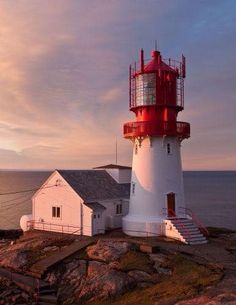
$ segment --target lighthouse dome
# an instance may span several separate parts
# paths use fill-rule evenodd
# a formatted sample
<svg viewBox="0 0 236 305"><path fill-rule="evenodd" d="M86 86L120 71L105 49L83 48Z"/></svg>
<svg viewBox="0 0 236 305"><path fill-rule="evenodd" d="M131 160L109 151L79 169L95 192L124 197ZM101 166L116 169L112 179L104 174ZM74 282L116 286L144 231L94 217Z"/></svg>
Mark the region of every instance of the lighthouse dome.
<svg viewBox="0 0 236 305"><path fill-rule="evenodd" d="M162 58L159 51L155 50L154 49L151 53L151 57L152 59L148 63L144 65L144 72L151 72L156 71L160 69L164 71L176 72L176 71L164 62L163 63Z"/></svg>

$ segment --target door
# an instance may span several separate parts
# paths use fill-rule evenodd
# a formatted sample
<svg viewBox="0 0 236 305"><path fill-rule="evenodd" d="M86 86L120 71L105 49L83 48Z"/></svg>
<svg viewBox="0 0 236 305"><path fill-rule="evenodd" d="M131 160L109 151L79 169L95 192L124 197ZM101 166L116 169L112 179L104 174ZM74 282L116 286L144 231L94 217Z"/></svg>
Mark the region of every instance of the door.
<svg viewBox="0 0 236 305"><path fill-rule="evenodd" d="M99 212L94 212L93 215L93 235L102 234L105 232L105 224L103 220L104 219L103 216L102 211L97 211Z"/></svg>
<svg viewBox="0 0 236 305"><path fill-rule="evenodd" d="M176 216L175 211L175 193L171 192L172 193L168 193L167 196L167 203L168 217L174 217Z"/></svg>

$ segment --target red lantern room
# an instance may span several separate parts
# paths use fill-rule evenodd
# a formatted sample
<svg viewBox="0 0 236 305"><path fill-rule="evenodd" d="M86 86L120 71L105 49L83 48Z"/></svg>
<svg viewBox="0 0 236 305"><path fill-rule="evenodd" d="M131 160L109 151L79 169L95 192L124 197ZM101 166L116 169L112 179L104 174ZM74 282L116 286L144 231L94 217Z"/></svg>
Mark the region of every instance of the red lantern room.
<svg viewBox="0 0 236 305"><path fill-rule="evenodd" d="M129 85L130 98L129 102L130 106L130 110L134 112L136 116L136 122L129 122L124 125L124 137L129 138L149 136L176 136L182 138L188 138L190 135L190 124L183 122L177 122L177 118L178 112L184 110L184 89L185 67L185 57L182 55L182 62L170 59L163 59L159 51L155 50L151 53L152 58L149 62L144 61L144 53L141 48L140 57L140 63L138 69L136 63L132 66L130 66Z"/></svg>

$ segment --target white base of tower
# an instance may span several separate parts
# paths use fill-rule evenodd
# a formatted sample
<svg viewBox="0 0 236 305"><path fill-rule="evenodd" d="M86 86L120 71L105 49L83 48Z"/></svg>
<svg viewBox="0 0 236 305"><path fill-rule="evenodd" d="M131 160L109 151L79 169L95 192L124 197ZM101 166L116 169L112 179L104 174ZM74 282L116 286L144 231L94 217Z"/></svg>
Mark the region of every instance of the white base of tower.
<svg viewBox="0 0 236 305"><path fill-rule="evenodd" d="M131 236L137 236L142 237L155 236L164 235L164 222L162 219L153 217L148 219L147 217L145 218L136 217L127 215L127 216L123 218L122 227L124 233Z"/></svg>
<svg viewBox="0 0 236 305"><path fill-rule="evenodd" d="M182 216L181 208L185 207L184 200L184 195L182 171L180 151L180 140L176 137L154 137L150 139L148 137L142 140L141 145L137 138L134 143L133 158L131 186L129 210L128 215L123 218L123 230L126 234L134 236L144 236L165 235L165 227L164 222L168 217L168 211L170 203L168 197L172 193L174 197L174 211L177 217Z"/></svg>

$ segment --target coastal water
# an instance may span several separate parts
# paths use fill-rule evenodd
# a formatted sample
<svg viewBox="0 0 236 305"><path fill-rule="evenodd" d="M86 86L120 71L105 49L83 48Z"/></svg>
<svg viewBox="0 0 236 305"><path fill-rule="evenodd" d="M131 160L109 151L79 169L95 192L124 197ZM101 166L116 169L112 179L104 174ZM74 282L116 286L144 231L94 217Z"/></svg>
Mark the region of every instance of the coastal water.
<svg viewBox="0 0 236 305"><path fill-rule="evenodd" d="M188 207L191 208L198 217L205 225L210 226L227 227L227 228L236 230L236 171L215 172L184 172L185 200ZM22 215L31 213L31 198L37 188L40 187L50 174L50 172L4 171L0 171L0 229L8 229L19 228L19 220ZM4 193L10 193L15 192L17 194L1 195ZM16 192L27 189L27 192L21 193Z"/></svg>

